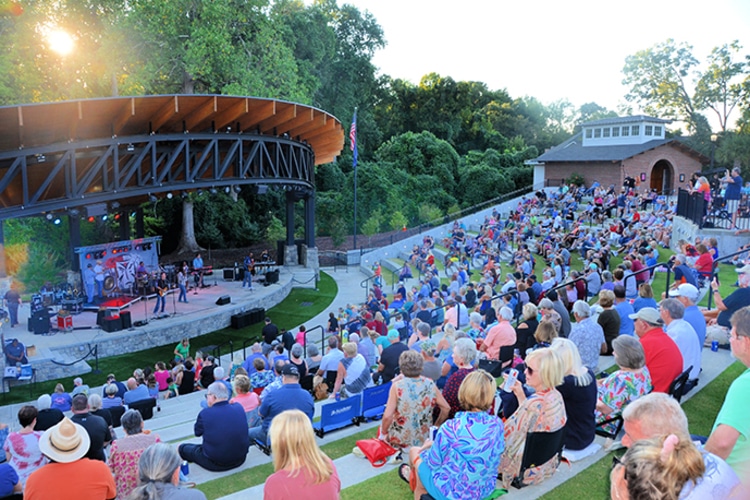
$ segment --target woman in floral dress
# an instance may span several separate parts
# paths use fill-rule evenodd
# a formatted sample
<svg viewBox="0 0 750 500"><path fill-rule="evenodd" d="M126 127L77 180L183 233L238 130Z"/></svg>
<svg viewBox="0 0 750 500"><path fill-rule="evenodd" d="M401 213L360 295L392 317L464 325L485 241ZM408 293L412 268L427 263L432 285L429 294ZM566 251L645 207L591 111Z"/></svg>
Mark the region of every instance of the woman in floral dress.
<svg viewBox="0 0 750 500"><path fill-rule="evenodd" d="M114 476L118 498L126 498L138 485L139 472L138 465L141 455L150 446L161 441L157 434L143 432L143 420L139 411L131 409L124 413L121 419L122 426L126 436L112 442L108 463Z"/></svg>
<svg viewBox="0 0 750 500"><path fill-rule="evenodd" d="M273 371L266 369L264 361L257 357L253 362L253 366L256 371L250 375L250 382L253 388L258 389L264 388L272 382L274 381L275 377Z"/></svg>
<svg viewBox="0 0 750 500"><path fill-rule="evenodd" d="M619 416L627 404L640 397L651 392L653 388L649 371L645 364L645 356L642 345L635 337L624 335L616 338L612 343L614 358L620 368L601 381L598 390L599 394L595 412L596 423ZM616 430L616 423L608 423L601 426L604 431L611 433Z"/></svg>
<svg viewBox="0 0 750 500"><path fill-rule="evenodd" d="M505 423L505 439L506 447L498 471L502 476L503 487L508 488L515 477L519 474L528 432L554 432L565 426L566 420L565 406L562 396L555 388L563 382L564 374L564 367L559 355L549 348L540 348L528 354L526 360L526 382L537 392L527 398L518 379L512 389L519 402L519 408ZM557 455L547 462L524 471L523 483L527 485L539 483L554 474L559 463Z"/></svg>
<svg viewBox="0 0 750 500"><path fill-rule="evenodd" d="M44 432L33 430L36 423L38 412L34 406L27 405L22 407L18 413L18 418L19 422L22 427L20 431L10 433L5 441L3 448L8 458L8 462L15 470L18 475L20 483L25 486L25 483L31 473L47 463L47 459L41 452L38 445L41 436Z"/></svg>
<svg viewBox="0 0 750 500"><path fill-rule="evenodd" d="M421 446L429 436L429 429L433 422L433 408L436 404L440 409L440 414L435 425L440 425L447 418L450 408L448 404L432 380L421 375L423 367L423 358L417 351L409 350L400 354L399 365L402 375L394 379L389 392L389 396L381 425L381 435L385 436L386 441L396 449L406 450L412 446Z"/></svg>

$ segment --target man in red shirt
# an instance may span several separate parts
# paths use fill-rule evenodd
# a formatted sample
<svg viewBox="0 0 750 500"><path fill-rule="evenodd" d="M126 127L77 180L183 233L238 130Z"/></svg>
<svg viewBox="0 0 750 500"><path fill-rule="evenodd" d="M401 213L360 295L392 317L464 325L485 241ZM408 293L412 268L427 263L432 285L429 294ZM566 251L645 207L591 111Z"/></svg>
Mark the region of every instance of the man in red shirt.
<svg viewBox="0 0 750 500"><path fill-rule="evenodd" d="M646 364L651 376L654 392L667 392L672 381L682 373L683 360L679 349L675 343L662 329L663 321L658 310L654 308L647 307L640 309L637 313L628 315L634 321L635 333L639 338L645 352Z"/></svg>

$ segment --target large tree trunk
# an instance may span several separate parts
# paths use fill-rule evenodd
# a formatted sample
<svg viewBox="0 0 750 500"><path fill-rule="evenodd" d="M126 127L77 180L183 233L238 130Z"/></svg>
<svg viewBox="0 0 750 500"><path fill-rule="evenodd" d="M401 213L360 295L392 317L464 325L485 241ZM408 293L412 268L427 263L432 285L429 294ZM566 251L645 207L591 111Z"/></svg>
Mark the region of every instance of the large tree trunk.
<svg viewBox="0 0 750 500"><path fill-rule="evenodd" d="M183 220L180 242L178 249L178 253L196 253L205 249L201 248L196 242L194 228L194 206L193 202L186 198L183 202L182 218Z"/></svg>

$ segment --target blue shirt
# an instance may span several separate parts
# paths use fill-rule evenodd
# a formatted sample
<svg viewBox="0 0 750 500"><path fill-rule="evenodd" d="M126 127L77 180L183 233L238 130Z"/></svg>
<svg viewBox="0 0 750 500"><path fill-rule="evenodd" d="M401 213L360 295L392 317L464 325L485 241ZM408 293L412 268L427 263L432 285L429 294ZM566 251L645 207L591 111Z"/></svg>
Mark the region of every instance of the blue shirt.
<svg viewBox="0 0 750 500"><path fill-rule="evenodd" d="M616 304L615 308L620 316L620 326L619 335L634 335L634 321L628 317L635 312L631 304L626 300Z"/></svg>
<svg viewBox="0 0 750 500"><path fill-rule="evenodd" d="M694 329L698 336L701 349L704 345L706 336L706 320L697 305L693 305L685 308L683 319L689 323Z"/></svg>
<svg viewBox="0 0 750 500"><path fill-rule="evenodd" d="M220 464L233 464L245 460L250 444L246 416L243 408L239 403L230 404L227 400L215 402L211 407L201 410L194 425L194 433L196 437L202 437L203 454L208 458Z"/></svg>
<svg viewBox="0 0 750 500"><path fill-rule="evenodd" d="M270 366L266 357L261 353L254 353L249 356L245 360L242 365L248 374L248 376L256 372L256 370L253 364L255 359L261 359L264 361L264 365L266 370L270 369Z"/></svg>
<svg viewBox="0 0 750 500"><path fill-rule="evenodd" d="M141 385L132 390L127 391L123 397L123 401L126 405L134 402L148 399L150 396L147 386L141 384Z"/></svg>
<svg viewBox="0 0 750 500"><path fill-rule="evenodd" d="M271 422L275 416L287 410L297 409L309 416L311 423L314 415L314 402L310 393L302 389L299 383L283 384L283 386L267 395L263 400L259 409L259 414L263 418L262 427L264 432L268 432Z"/></svg>

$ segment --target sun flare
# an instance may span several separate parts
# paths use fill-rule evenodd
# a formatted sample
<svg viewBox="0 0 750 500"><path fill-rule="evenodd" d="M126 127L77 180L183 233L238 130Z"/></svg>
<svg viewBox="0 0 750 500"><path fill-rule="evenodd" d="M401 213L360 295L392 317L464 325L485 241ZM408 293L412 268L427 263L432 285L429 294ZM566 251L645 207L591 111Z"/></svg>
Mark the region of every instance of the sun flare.
<svg viewBox="0 0 750 500"><path fill-rule="evenodd" d="M70 34L60 29L52 29L46 36L49 48L55 52L63 56L67 55L72 52L74 46L74 42Z"/></svg>

